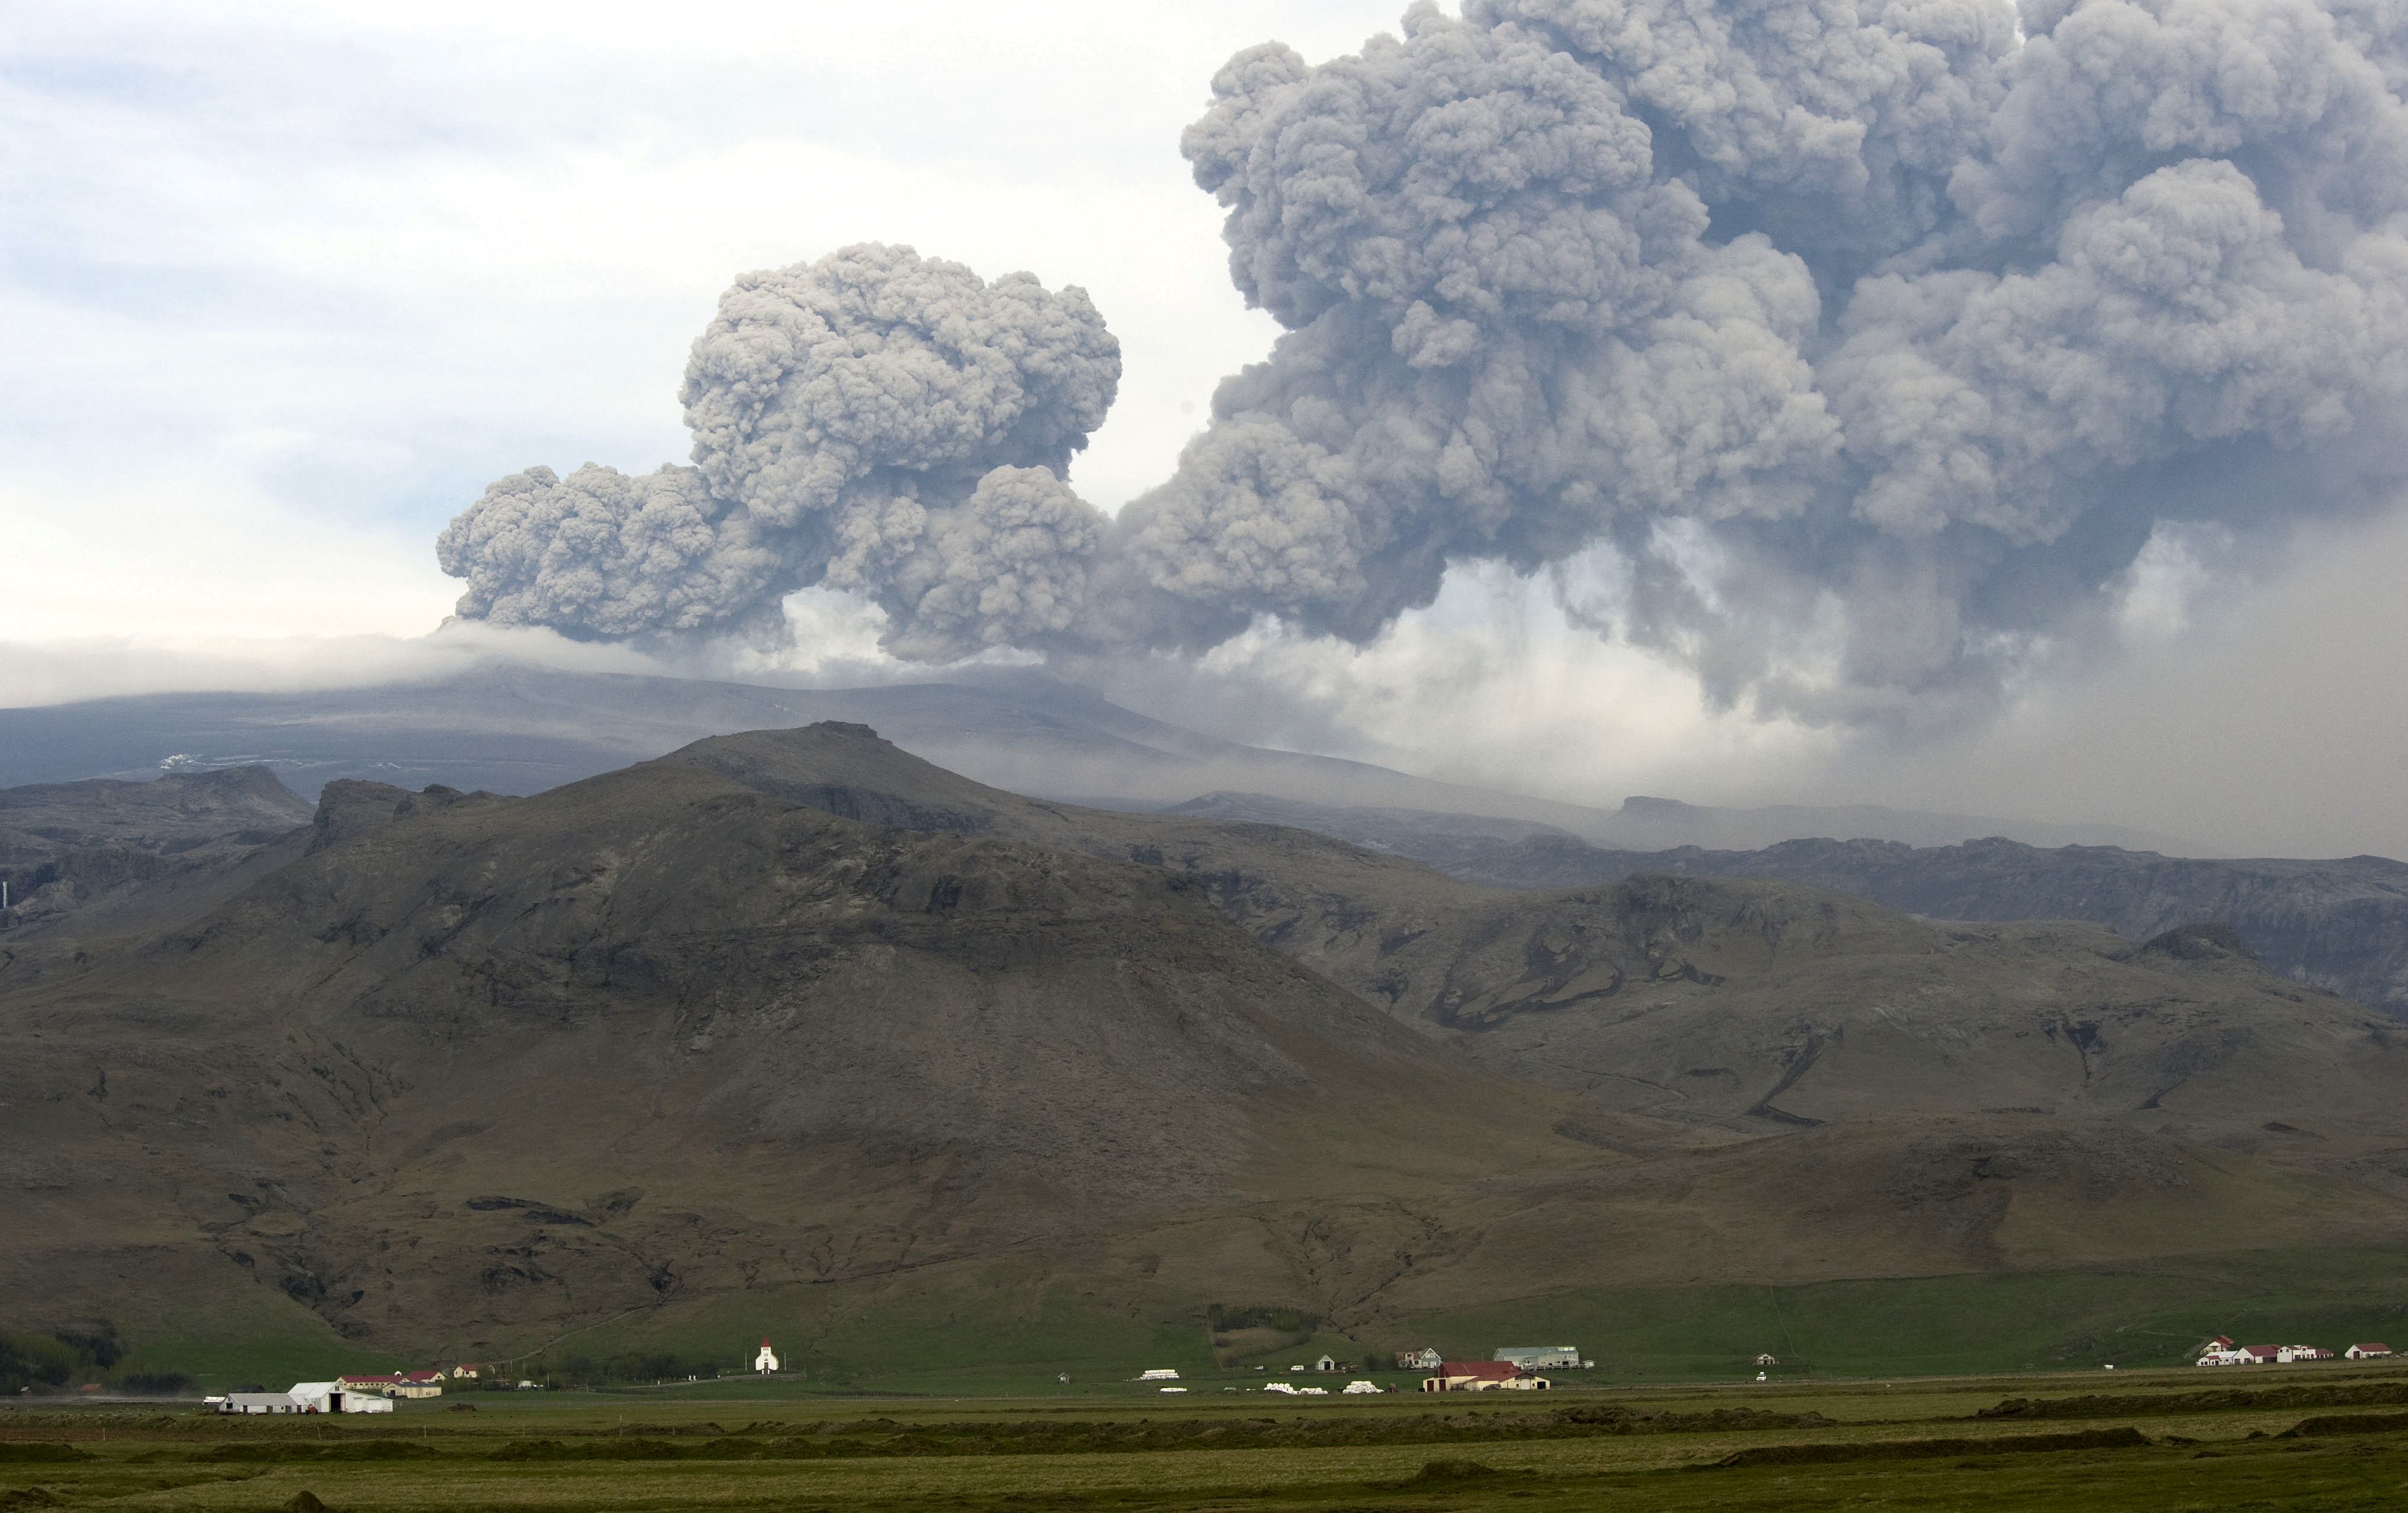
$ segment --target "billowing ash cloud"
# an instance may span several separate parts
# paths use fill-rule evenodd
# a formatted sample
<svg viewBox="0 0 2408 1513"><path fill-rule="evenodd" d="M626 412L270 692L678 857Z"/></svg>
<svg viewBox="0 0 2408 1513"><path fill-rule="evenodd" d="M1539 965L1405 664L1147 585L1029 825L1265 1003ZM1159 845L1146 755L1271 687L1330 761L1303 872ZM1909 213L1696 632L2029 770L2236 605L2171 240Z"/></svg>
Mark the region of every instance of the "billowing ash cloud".
<svg viewBox="0 0 2408 1513"><path fill-rule="evenodd" d="M1066 649L1211 646L1263 616L1359 642L1434 595L1450 563L1483 558L1553 576L1574 615L1686 661L1715 694L1816 719L1911 721L1980 704L2052 650L2111 633L2115 593L2152 540L2270 541L2304 512L2345 508L2408 472L2399 421L2408 359L2408 7L2381 0L2032 0L2018 15L1999 0L1467 0L1460 20L1418 5L1398 36L1314 67L1277 43L1232 58L1182 144L1199 182L1226 207L1232 278L1287 329L1266 362L1226 380L1170 479L1104 522L1060 485L1064 464L1111 397L1112 345L1082 298L868 248L739 285L699 346L685 391L704 496L660 480L644 492L508 481L452 530L496 546L446 550L473 581L463 611L585 626L710 624L800 581L856 586L888 607L900 653L942 658L996 643ZM693 583L644 583L651 563Z"/></svg>
<svg viewBox="0 0 2408 1513"><path fill-rule="evenodd" d="M986 283L966 267L892 247L863 244L808 264L746 275L722 297L718 316L695 344L681 392L695 464L633 478L590 463L563 480L540 467L498 481L441 535L437 555L445 572L470 579L458 613L507 623L543 624L581 638L743 628L776 614L783 594L820 582L867 592L890 612L889 644L900 654L941 660L1065 630L1080 599L1103 518L1070 492L1061 475L1109 409L1120 375L1118 347L1081 289L1050 293L1025 273Z"/></svg>
<svg viewBox="0 0 2408 1513"><path fill-rule="evenodd" d="M579 631L595 637L620 637L654 632L724 628L768 607L795 584L791 569L745 513L712 496L695 469L668 466L637 478L589 462L564 479L541 465L496 481L437 537L437 558L445 572L470 579L458 613L504 624L538 624Z"/></svg>
<svg viewBox="0 0 2408 1513"><path fill-rule="evenodd" d="M1618 563L1596 617L1691 662L1715 689L1818 717L1860 718L1992 689L2054 636L2073 635L2164 517L2265 527L2338 490L2333 463L2397 471L2389 435L2408 359L2408 246L2401 228L2408 139L2395 86L2399 7L2326 10L2301 0L2035 4L2022 17L1982 0L1886 5L1472 0L1460 22L1417 10L1403 37L1315 68L1273 45L1234 58L1184 145L1201 183L1223 198L1238 284L1290 328L1268 362L1229 381L1175 478L1121 521L1146 580L1178 599L1207 635L1254 611L1359 638L1433 593L1449 560Z"/></svg>

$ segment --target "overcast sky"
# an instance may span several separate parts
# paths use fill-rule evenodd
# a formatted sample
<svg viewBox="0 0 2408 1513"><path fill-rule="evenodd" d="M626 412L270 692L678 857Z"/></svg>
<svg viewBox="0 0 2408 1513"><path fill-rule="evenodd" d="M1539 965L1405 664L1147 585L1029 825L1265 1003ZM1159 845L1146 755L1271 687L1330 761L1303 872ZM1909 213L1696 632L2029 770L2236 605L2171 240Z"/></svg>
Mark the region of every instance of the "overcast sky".
<svg viewBox="0 0 2408 1513"><path fill-rule="evenodd" d="M592 460L643 470L685 455L676 392L687 348L735 272L804 260L864 238L909 242L994 275L1018 267L1089 288L1125 346L1128 373L1111 424L1078 468L1082 492L1110 507L1161 476L1220 375L1263 352L1273 328L1228 286L1213 203L1191 185L1176 142L1221 58L1274 31L1326 53L1393 20L1380 3L1135 7L1110 4L826 6L36 4L4 9L6 164L7 484L11 637L164 632L424 631L460 590L434 568L433 534L500 472Z"/></svg>
<svg viewBox="0 0 2408 1513"><path fill-rule="evenodd" d="M1071 481L1108 510L1165 477L1222 376L1266 352L1275 327L1231 289L1213 202L1191 184L1177 141L1231 50L1276 36L1319 60L1395 25L1399 0L1031 5L161 4L22 0L0 10L0 704L150 689L326 680L432 665L423 643L461 588L435 568L433 535L494 477L534 464L649 469L686 454L676 390L687 349L732 275L872 238L1090 291L1127 359L1119 402ZM1634 791L1713 802L1865 802L2149 826L2229 850L2408 853L2408 724L2400 690L2408 526L2397 518L2330 529L2223 597L2196 593L2174 564L2116 664L2026 693L2000 724L1906 749L1705 707L1685 675L1567 627L1547 595L1499 572L1469 572L1368 650L1254 635L1174 676L1120 678L1117 697L1239 735L1609 805ZM846 604L819 602L786 671L877 671L869 631Z"/></svg>

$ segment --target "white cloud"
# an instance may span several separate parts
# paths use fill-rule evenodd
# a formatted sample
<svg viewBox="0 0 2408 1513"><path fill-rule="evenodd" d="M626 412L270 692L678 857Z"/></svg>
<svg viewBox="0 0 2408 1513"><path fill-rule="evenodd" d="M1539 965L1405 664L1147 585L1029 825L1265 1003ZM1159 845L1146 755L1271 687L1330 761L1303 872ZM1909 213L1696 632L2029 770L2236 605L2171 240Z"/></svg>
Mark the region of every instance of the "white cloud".
<svg viewBox="0 0 2408 1513"><path fill-rule="evenodd" d="M2235 550L2234 533L2221 524L2160 520L2129 566L2114 586L2116 623L2128 641L2144 645L2172 641L2191 628L2200 600L2232 585Z"/></svg>
<svg viewBox="0 0 2408 1513"><path fill-rule="evenodd" d="M336 636L423 632L447 614L456 585L437 573L413 535L379 522L298 519L217 456L182 469L71 478L40 470L0 476L0 521L6 521L7 550L0 552L0 635L22 641L113 637ZM229 437L225 450L274 456L289 437Z"/></svg>
<svg viewBox="0 0 2408 1513"><path fill-rule="evenodd" d="M1452 572L1436 604L1410 613L1367 647L1305 637L1266 621L1189 666L1168 658L1089 669L1116 699L1167 721L1196 723L1261 744L1354 757L1453 780L1612 807L1632 792L1666 794L1701 802L1768 802L1766 783L1838 748L1837 737L1787 721L1707 709L1693 676L1626 643L1606 640L1568 615L1547 579L1521 579L1500 565L1482 564Z"/></svg>

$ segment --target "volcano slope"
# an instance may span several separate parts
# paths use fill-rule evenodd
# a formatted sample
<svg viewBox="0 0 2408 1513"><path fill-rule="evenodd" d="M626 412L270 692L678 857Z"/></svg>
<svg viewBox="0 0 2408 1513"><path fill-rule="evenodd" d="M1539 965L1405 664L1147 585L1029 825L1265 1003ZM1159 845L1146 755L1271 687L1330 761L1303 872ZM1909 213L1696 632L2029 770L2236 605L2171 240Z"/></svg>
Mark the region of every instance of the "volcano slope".
<svg viewBox="0 0 2408 1513"><path fill-rule="evenodd" d="M1810 887L1665 878L1540 894L1488 889L1293 829L1083 811L991 791L905 755L857 725L731 736L526 800L330 784L303 857L169 933L0 947L0 1287L28 1322L145 1296L176 1306L265 1295L377 1347L493 1350L621 1317L703 1317L729 1298L882 1299L904 1288L1035 1299L1065 1293L1148 1320L1189 1317L1210 1301L1291 1304L1363 1333L1405 1314L1588 1285L1907 1276L2130 1260L2232 1247L2385 1240L2408 1235L2408 1142L2393 1099L2408 1049L2356 1006L2267 976L2215 930L2178 932L2143 951L2095 926L1931 926Z"/></svg>
<svg viewBox="0 0 2408 1513"><path fill-rule="evenodd" d="M345 786L326 795L322 847L182 932L115 946L89 942L0 956L0 1118L6 1124L6 1291L20 1306L67 1307L87 1283L187 1290L236 1267L365 1339L416 1339L437 1320L481 1337L600 1318L695 1290L857 1278L1056 1242L1077 1250L1114 1229L1291 1193L1280 1149L1310 1140L1312 1181L1376 1191L1594 1159L1549 1129L1558 1112L1412 1035L1363 1003L1264 949L1221 917L1191 880L1154 868L847 821L681 765L649 764L521 801ZM1392 1095L1399 1085L1426 1089L1465 1111L1457 1129L1434 1133Z"/></svg>
<svg viewBox="0 0 2408 1513"><path fill-rule="evenodd" d="M1249 934L1422 1032L1517 1078L1576 1090L1603 1107L1751 1133L1807 1127L1831 1118L1981 1111L2077 1113L2231 1141L2259 1128L2266 1102L2386 1133L2394 1127L2395 1050L2408 1035L2345 999L2263 973L2229 929L2182 926L2141 947L2102 927L2056 921L1949 924L1913 921L1847 893L1776 881L1653 874L1608 885L1540 891L1484 887L1313 833L1271 825L1088 810L990 790L898 751L861 726L827 725L708 739L665 758L836 813L1163 866L1191 877Z"/></svg>
<svg viewBox="0 0 2408 1513"><path fill-rule="evenodd" d="M1607 1266L1660 1275L1724 1275L1737 1248L1764 1257L1765 1271L1826 1276L1843 1254L1886 1272L2061 1263L2198 1248L2200 1213L2313 1242L2363 1222L2389 1233L2408 1194L2408 1128L2396 1092L2408 1069L2408 1035L2358 1004L2266 974L2223 928L2180 927L2143 946L2078 921L1942 924L1909 920L1852 895L1781 882L1651 875L1607 886L1529 892L1468 884L1414 862L1288 827L1082 809L990 790L892 749L861 726L824 725L708 739L666 757L834 811L1165 866L1192 876L1254 937L1498 1073L1584 1099L1566 1134L1642 1159L1639 1167L1585 1177L1500 1224L1518 1259L1482 1258L1536 1284ZM1542 1233L1590 1235L1566 1209L1615 1210L1616 1256L1541 1266ZM1769 1213L1785 1236L1769 1239L1754 1219ZM1800 1192L1825 1206L1811 1223Z"/></svg>

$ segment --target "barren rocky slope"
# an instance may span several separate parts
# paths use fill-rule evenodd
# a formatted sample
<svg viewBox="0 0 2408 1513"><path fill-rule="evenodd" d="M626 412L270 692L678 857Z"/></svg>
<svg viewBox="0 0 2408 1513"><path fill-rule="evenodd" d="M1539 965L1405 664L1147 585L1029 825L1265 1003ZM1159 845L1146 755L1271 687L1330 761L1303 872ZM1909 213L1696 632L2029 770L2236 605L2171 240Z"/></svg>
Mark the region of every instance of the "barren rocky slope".
<svg viewBox="0 0 2408 1513"><path fill-rule="evenodd" d="M2082 1109L2202 1134L2255 1129L2249 1111L2272 1089L2385 1130L2392 1128L2390 1048L2406 1036L2345 1001L2271 977L2220 932L2179 931L2145 947L2080 923L1942 925L1914 921L1856 897L1779 882L1651 875L1599 888L1512 892L1460 882L1417 864L1295 829L1167 816L1133 816L1047 804L982 787L893 749L861 726L826 725L709 739L666 758L838 812L1166 865L1196 877L1229 915L1263 941L1428 1034L1517 1078L1576 1090L1613 1109L1754 1130L1815 1119L1826 1105L1865 1114Z"/></svg>
<svg viewBox="0 0 2408 1513"><path fill-rule="evenodd" d="M2189 858L2101 845L2044 849L1998 837L1925 848L1874 839L1795 839L1756 849L1615 849L1549 826L1503 818L1376 807L1307 804L1268 795L1223 792L1202 795L1171 813L1295 826L1422 861L1466 880L1522 890L1591 886L1654 871L1709 877L1776 878L1839 890L1927 918L1972 921L2080 920L2100 923L2138 941L2200 920L2224 921L2271 970L2400 1015L2408 1015L2408 864L2374 855L2329 860ZM1842 811L1813 811L1827 821Z"/></svg>
<svg viewBox="0 0 2408 1513"><path fill-rule="evenodd" d="M1157 869L844 821L684 767L648 765L523 801L351 786L330 795L328 843L184 931L135 946L0 954L0 1112L7 1135L6 1292L25 1301L143 1264L178 1276L222 1261L308 1302L350 1333L382 1338L437 1319L506 1328L589 1318L693 1289L846 1278L1002 1252L1283 1192L1277 1152L1290 1136L1315 1140L1320 1178L1356 1153L1380 1171L1586 1163L1592 1153L1547 1130L1554 1114L1253 943L1183 879ZM1479 1130L1426 1133L1391 1094L1407 1085L1476 1113Z"/></svg>
<svg viewBox="0 0 2408 1513"><path fill-rule="evenodd" d="M1985 921L2079 918L2141 939L2192 921L2227 922L2272 970L2398 1015L2408 1014L2408 864L2372 855L2332 860L2182 858L2106 847L2040 849L1999 838L1922 849L1879 840L1797 840L1754 851L1616 851L1600 849L1570 836L1532 835L1458 859L1448 867L1457 877L1501 885L1543 888L1612 881L1641 873L1675 871L1693 876L1772 878L1842 890L1899 910L1940 919Z"/></svg>
<svg viewBox="0 0 2408 1513"><path fill-rule="evenodd" d="M312 805L289 790L265 766L248 765L204 772L170 773L148 782L99 779L0 789L0 878L7 879L9 907L0 921L12 930L32 931L72 923L79 934L160 923L163 913L205 909L296 855L294 832L311 819Z"/></svg>
<svg viewBox="0 0 2408 1513"><path fill-rule="evenodd" d="M530 799L331 784L297 859L188 924L142 939L0 942L0 1292L29 1312L146 1292L189 1309L249 1291L294 1299L360 1339L499 1349L606 1319L793 1288L924 1287L1080 1296L1159 1320L1221 1301L1295 1303L1343 1323L1598 1283L1870 1277L2119 1261L2213 1249L2408 1236L2408 1130L2396 1103L2408 1044L2356 1006L2266 975L2218 931L2177 932L2143 949L2093 926L1934 926L1799 884L1663 878L1545 893L1487 889L1296 829L1108 813L1020 799L927 765L854 725L730 736Z"/></svg>

